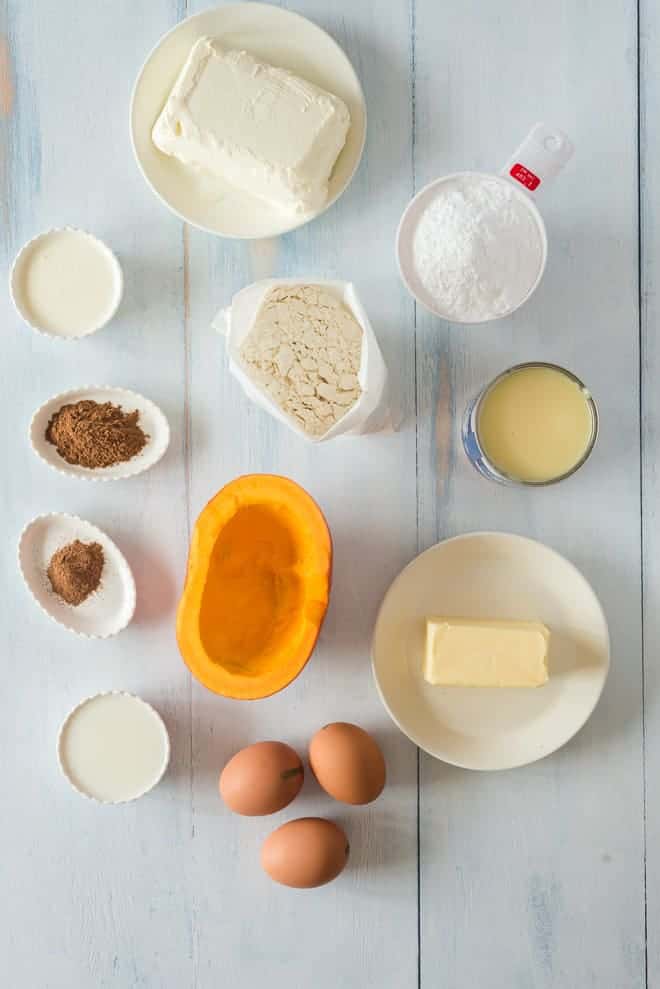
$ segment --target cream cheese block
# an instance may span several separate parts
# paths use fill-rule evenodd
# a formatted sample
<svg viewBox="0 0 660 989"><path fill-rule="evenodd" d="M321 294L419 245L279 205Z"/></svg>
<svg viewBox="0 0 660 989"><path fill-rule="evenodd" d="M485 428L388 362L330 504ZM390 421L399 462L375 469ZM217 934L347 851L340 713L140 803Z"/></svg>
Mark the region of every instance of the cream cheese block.
<svg viewBox="0 0 660 989"><path fill-rule="evenodd" d="M159 150L178 159L186 165L199 167L224 179L231 184L287 212L296 213L315 212L322 208L328 198L328 181L337 158L344 146L350 124L350 113L342 100L287 71L258 61L245 51L225 51L215 39L203 38L196 42L153 129L152 140Z"/></svg>
<svg viewBox="0 0 660 989"><path fill-rule="evenodd" d="M426 633L426 649L423 667L423 678L430 684L439 686L488 687L539 687L548 681L547 657L550 633L546 626L537 622L497 620L472 620L441 618L428 618Z"/></svg>

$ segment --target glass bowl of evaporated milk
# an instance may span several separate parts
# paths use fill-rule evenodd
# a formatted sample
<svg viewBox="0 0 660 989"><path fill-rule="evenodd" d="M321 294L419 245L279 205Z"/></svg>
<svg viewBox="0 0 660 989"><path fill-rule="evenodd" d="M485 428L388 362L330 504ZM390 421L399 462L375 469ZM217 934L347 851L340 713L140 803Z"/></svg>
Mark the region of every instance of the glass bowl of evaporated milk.
<svg viewBox="0 0 660 989"><path fill-rule="evenodd" d="M464 448L470 462L485 478L504 484L542 486L556 483L574 474L587 460L595 444L598 433L598 412L593 397L582 381L569 371L557 365L541 362L530 362L512 367L495 378L470 404L463 420L462 435Z"/></svg>

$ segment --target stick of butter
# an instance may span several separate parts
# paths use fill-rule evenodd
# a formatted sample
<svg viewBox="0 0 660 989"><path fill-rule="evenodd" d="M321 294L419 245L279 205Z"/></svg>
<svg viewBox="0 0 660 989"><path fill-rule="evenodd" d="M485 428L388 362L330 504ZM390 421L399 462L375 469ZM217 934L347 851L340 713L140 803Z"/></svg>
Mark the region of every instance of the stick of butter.
<svg viewBox="0 0 660 989"><path fill-rule="evenodd" d="M428 618L426 633L426 650L423 667L423 677L429 684L443 686L486 687L539 687L548 681L547 657L550 633L546 626L538 622L495 620L473 620L442 618Z"/></svg>

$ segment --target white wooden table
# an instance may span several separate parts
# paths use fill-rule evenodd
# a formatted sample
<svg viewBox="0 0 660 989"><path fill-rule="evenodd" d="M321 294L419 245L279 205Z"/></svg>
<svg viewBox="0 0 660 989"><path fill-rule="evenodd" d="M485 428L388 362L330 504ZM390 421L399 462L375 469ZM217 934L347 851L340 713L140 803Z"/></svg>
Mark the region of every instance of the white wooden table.
<svg viewBox="0 0 660 989"><path fill-rule="evenodd" d="M347 195L317 222L275 242L230 243L184 228L149 193L132 160L127 125L130 88L145 54L164 31L207 0L0 0L0 175L4 272L24 239L53 224L78 224L109 239L127 271L127 299L114 325L86 342L58 345L24 329L2 292L2 532L0 620L4 641L0 698L0 956L6 989L216 989L382 989L633 989L660 986L660 635L659 422L660 106L660 12L652 0L634 0L292 0L290 5L327 28L347 50L365 86L370 122L365 160ZM571 558L594 584L610 620L614 661L603 699L586 729L560 753L526 769L490 775L459 771L423 756L389 723L372 686L368 644L378 604L391 579L417 551L448 535L476 528L510 530L540 538ZM317 653L302 677L281 695L259 703L226 702L192 682L178 654L172 627L192 519L224 481L248 471L276 471L308 487L328 516L337 549L332 605ZM352 278L357 284L386 353L405 416L400 432L309 448L249 404L225 370L222 342L208 328L214 311L246 282L271 274ZM438 174L461 168L496 169L540 117L566 130L576 142L576 157L541 203L550 237L549 269L535 298L513 318L470 330L447 326L415 308L396 277L392 236L411 193ZM310 781L295 814L332 814L348 828L353 852L351 869L325 890L300 894L268 883L258 866L258 847L274 822L231 817L216 796L217 773L230 752L259 737L283 738L302 747L316 728L334 719L354 720L375 732L387 752L390 786L371 810L330 807ZM564 363L587 381L600 403L603 436L589 464L570 482L532 493L489 485L467 465L459 441L459 420L467 399L494 374L515 361L540 358ZM140 605L133 625L115 640L89 643L56 628L36 609L19 582L15 560L17 533L34 514L54 510L75 512L105 528L123 548L135 571ZM137 388L163 406L174 428L167 460L145 477L112 484L84 484L53 474L30 453L25 437L30 414L47 396L88 382ZM58 775L53 745L62 716L84 695L116 686L138 692L162 710L173 736L173 765L165 782L145 801L102 810L76 797Z"/></svg>

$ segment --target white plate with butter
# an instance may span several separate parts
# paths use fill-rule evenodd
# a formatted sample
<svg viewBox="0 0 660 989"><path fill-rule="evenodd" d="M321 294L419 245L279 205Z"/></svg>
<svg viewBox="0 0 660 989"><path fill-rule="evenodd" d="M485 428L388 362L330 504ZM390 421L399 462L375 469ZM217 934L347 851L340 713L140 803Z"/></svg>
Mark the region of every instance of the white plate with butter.
<svg viewBox="0 0 660 989"><path fill-rule="evenodd" d="M397 577L384 598L376 624L372 650L372 667L381 699L395 723L415 744L436 758L461 767L479 770L498 770L522 766L549 755L571 739L589 718L601 694L609 669L609 634L603 610L592 588L579 571L557 552L534 540L504 533L470 533L441 542L418 556ZM547 683L537 687L434 687L423 678L427 617L533 622L540 622L550 630Z"/></svg>
<svg viewBox="0 0 660 989"><path fill-rule="evenodd" d="M347 188L360 162L366 134L366 109L361 85L347 57L337 43L319 27L301 16L285 9L260 3L237 3L205 11L182 22L166 35L148 57L138 77L133 94L130 116L131 135L137 162L147 182L159 198L176 214L196 227L221 236L245 239L272 237L295 229L326 210ZM326 201L319 208L293 213L276 207L237 188L206 170L190 166L159 150L153 142L153 129L193 48L203 38L213 39L226 52L245 51L258 60L278 69L283 69L339 98L348 108L351 119L346 141L332 172ZM252 113L260 110L252 93L248 100ZM175 126L171 144L175 146L177 134Z"/></svg>

